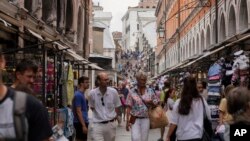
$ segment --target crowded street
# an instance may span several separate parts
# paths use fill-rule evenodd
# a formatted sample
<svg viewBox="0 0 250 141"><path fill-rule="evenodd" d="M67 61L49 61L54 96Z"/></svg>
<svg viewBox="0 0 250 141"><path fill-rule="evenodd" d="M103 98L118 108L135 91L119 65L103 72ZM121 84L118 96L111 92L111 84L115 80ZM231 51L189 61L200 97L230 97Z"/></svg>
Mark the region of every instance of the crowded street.
<svg viewBox="0 0 250 141"><path fill-rule="evenodd" d="M250 141L250 0L0 0L0 141Z"/></svg>

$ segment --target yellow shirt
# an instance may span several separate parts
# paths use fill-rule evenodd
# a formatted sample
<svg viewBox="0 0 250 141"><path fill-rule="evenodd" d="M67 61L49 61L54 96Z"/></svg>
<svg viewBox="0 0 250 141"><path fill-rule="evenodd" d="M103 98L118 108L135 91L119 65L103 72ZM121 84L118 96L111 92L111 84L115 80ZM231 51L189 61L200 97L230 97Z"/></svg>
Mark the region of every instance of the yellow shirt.
<svg viewBox="0 0 250 141"><path fill-rule="evenodd" d="M222 98L219 106L219 110L223 112L224 114L223 119L223 123L226 122L230 121L234 118L231 117L233 116L229 114L227 108L227 100L228 99L224 98L223 99Z"/></svg>

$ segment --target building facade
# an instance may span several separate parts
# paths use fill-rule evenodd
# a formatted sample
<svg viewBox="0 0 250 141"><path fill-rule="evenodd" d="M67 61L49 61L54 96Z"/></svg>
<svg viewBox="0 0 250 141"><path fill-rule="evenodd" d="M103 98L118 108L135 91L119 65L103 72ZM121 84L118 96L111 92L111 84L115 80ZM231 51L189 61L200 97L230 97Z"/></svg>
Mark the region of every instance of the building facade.
<svg viewBox="0 0 250 141"><path fill-rule="evenodd" d="M158 4L156 12L157 20L157 28L159 32L163 29L166 35L162 38L158 37L157 41L156 58L157 64L156 71L158 75L166 73L169 71L176 69L188 63L190 65L197 59L201 59L214 54L217 52L217 58L221 56L226 56L226 54L222 55L218 53L224 46L230 46L230 49L236 46L240 48L247 47L248 33L250 26L250 0L244 0L231 1L221 0L202 0L204 1L196 0L160 0ZM235 44L239 42L244 40L243 45ZM209 57L210 60L215 58Z"/></svg>
<svg viewBox="0 0 250 141"><path fill-rule="evenodd" d="M123 27L122 31L123 35L123 47L127 50L136 51L134 50L140 51L144 50L143 49L143 40L147 41L149 46L151 47L155 47L156 45L156 31L155 26L156 22L156 18L154 14L155 10L158 0L143 0L135 7L129 7L128 10L124 16L122 17Z"/></svg>
<svg viewBox="0 0 250 141"><path fill-rule="evenodd" d="M90 54L90 59L92 60L96 60L93 62L95 62L103 68L109 73L110 81L111 79L112 83L117 82L116 79L116 75L115 66L116 62L115 55L115 45L112 34L110 30L110 23L112 19L112 13L110 12L104 12L102 7L99 5L94 5L93 8L94 12L93 23L93 34L98 36L94 36L93 41L93 48L91 53ZM95 77L96 74L91 75Z"/></svg>

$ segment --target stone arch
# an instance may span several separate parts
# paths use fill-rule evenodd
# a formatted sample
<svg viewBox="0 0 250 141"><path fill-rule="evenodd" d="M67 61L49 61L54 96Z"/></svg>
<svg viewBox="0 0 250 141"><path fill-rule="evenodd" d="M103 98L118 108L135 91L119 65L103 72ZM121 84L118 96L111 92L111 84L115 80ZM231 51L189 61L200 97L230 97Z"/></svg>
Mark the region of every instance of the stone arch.
<svg viewBox="0 0 250 141"><path fill-rule="evenodd" d="M241 0L240 6L239 9L239 27L240 31L244 31L243 30L248 28L248 12L247 1L245 0Z"/></svg>
<svg viewBox="0 0 250 141"><path fill-rule="evenodd" d="M200 52L199 48L200 48L199 35L197 35L196 44L196 51L195 51L198 55Z"/></svg>
<svg viewBox="0 0 250 141"><path fill-rule="evenodd" d="M192 41L190 37L189 44L189 52L188 57L191 57L192 55Z"/></svg>
<svg viewBox="0 0 250 141"><path fill-rule="evenodd" d="M193 46L192 45L193 49L192 47L192 52L195 56L196 53L195 48L195 38L193 38L193 44L192 42Z"/></svg>
<svg viewBox="0 0 250 141"><path fill-rule="evenodd" d="M224 14L222 14L220 18L219 31L219 40L220 42L224 40L225 40L226 36L226 27Z"/></svg>
<svg viewBox="0 0 250 141"><path fill-rule="evenodd" d="M215 44L216 42L216 33L217 35L216 30L216 24L217 24L214 20L212 27L213 25L212 32L211 44Z"/></svg>
<svg viewBox="0 0 250 141"><path fill-rule="evenodd" d="M57 0L43 0L42 7L42 20L49 25L53 25L51 26L56 27L57 15Z"/></svg>
<svg viewBox="0 0 250 141"><path fill-rule="evenodd" d="M30 12L32 12L32 4L33 0L25 0L24 5L25 9L26 9Z"/></svg>
<svg viewBox="0 0 250 141"><path fill-rule="evenodd" d="M228 28L228 36L230 37L236 34L236 19L235 10L234 6L231 6L229 11L228 22L229 23Z"/></svg>
<svg viewBox="0 0 250 141"><path fill-rule="evenodd" d="M210 26L207 26L206 39L205 49L208 49L211 43L210 29Z"/></svg>
<svg viewBox="0 0 250 141"><path fill-rule="evenodd" d="M73 14L74 16L73 9L73 4L72 0L67 0L66 16L66 31L72 31L73 21Z"/></svg>
<svg viewBox="0 0 250 141"><path fill-rule="evenodd" d="M204 31L202 29L201 38L201 42L199 51L201 51L198 53L202 53L204 49L205 45L205 38Z"/></svg>

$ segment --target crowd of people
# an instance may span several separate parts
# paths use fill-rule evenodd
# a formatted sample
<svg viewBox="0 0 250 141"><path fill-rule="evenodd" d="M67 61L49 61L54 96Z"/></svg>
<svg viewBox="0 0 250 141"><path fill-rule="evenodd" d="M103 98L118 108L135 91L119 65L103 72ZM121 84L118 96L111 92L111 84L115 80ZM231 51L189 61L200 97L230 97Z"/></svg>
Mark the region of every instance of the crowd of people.
<svg viewBox="0 0 250 141"><path fill-rule="evenodd" d="M85 76L78 77L78 87L74 95L71 108L74 116L73 123L76 134L68 140L85 141L89 140L98 141L115 141L116 134L117 120L119 126L123 120L126 124L126 130L131 132L131 141L148 141L149 132L150 130L149 107L155 107L160 104L165 110L169 122L167 135L164 137L165 128L159 129L160 134L159 141L185 141L201 141L204 134L204 117L211 121L210 109L207 103L206 86L203 82L197 82L195 78L190 75L183 79L182 88L180 94L177 94L175 89L169 80L165 80L162 88L157 83L153 85L148 85L147 73L138 70L135 75L135 86L128 85L127 81L120 81L117 87L108 86L109 82L108 74L104 72L100 72L96 78L96 87L90 90L87 96L87 91L89 88L89 78ZM26 141L50 141L55 140L53 134L52 128L49 122L47 109L35 98L32 89L32 85L34 82L34 78L37 71L37 66L30 61L26 60L17 65L15 74L16 80L11 87L7 87L1 80L0 84L0 139L14 139ZM214 131L213 136L217 135L221 141L230 141L230 128L240 125L250 126L250 98L249 89L232 85L228 85L223 92L221 101L219 106L220 116L217 127ZM0 53L0 67L2 71L5 67L5 60L4 55ZM20 106L23 100L25 103L24 109L16 108L19 104ZM18 100L18 104L15 99L20 95L26 97ZM88 114L89 108L92 112L91 121ZM18 92L23 91L23 93Z"/></svg>

